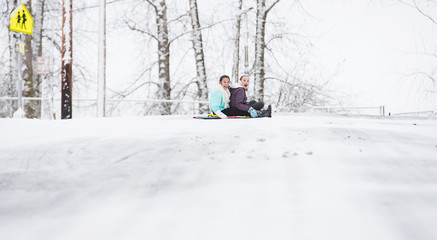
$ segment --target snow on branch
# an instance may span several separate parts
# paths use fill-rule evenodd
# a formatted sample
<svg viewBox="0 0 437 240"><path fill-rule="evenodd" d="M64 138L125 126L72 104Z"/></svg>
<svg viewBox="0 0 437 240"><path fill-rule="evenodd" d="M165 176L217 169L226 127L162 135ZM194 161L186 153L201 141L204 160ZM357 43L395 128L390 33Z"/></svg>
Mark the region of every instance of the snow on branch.
<svg viewBox="0 0 437 240"><path fill-rule="evenodd" d="M153 38L158 41L158 37L155 35L151 33L144 30L140 29L136 27L136 24L132 25L126 20L125 22L126 24L131 30L136 31L149 36Z"/></svg>
<svg viewBox="0 0 437 240"><path fill-rule="evenodd" d="M251 10L254 8L252 7L245 9L240 11L235 14L235 18L242 18L240 17L246 14Z"/></svg>

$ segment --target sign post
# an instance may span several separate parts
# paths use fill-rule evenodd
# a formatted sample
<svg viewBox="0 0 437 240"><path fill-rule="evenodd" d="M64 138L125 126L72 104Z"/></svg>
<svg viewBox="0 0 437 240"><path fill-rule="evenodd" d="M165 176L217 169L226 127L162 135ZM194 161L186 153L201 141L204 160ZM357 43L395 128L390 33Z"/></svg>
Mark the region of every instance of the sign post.
<svg viewBox="0 0 437 240"><path fill-rule="evenodd" d="M18 81L17 85L18 91L18 108L14 115L15 118L23 118L24 116L24 106L22 98L22 75L21 71L22 65L22 56L24 53L24 45L21 39L22 39L22 35L21 33L17 35L19 36L19 40L17 46L18 44Z"/></svg>
<svg viewBox="0 0 437 240"><path fill-rule="evenodd" d="M19 54L18 55L18 81L17 85L18 91L18 110L14 113L14 117L20 118L24 117L24 107L22 99L22 76L21 72L22 64L22 56L25 51L25 46L22 40L22 33L28 34L32 35L33 31L33 19L31 15L23 3L21 6L16 9L11 15L9 28L11 31L18 32L18 38L19 40L17 46Z"/></svg>

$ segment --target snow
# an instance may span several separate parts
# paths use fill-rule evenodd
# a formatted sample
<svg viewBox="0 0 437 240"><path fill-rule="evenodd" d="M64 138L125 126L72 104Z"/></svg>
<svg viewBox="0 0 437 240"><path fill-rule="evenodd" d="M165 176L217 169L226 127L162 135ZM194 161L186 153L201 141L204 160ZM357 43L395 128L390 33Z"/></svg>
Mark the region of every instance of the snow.
<svg viewBox="0 0 437 240"><path fill-rule="evenodd" d="M23 109L20 107L14 112L13 117L14 118L23 118L25 117L25 113Z"/></svg>
<svg viewBox="0 0 437 240"><path fill-rule="evenodd" d="M62 29L63 34L62 34L65 39L63 49L65 49L64 52L63 59L61 60L65 61L65 64L71 64L72 58L72 53L70 48L72 39L71 38L71 32L72 12L71 14L72 9L71 8L72 4L72 0L68 0L70 1L64 1L63 4L64 9L63 30Z"/></svg>
<svg viewBox="0 0 437 240"><path fill-rule="evenodd" d="M244 239L437 239L437 123L434 119L299 114L287 115L276 114L270 119L195 120L188 116L161 116L137 118L112 118L51 121L23 119L0 119L0 231L3 239Z"/></svg>

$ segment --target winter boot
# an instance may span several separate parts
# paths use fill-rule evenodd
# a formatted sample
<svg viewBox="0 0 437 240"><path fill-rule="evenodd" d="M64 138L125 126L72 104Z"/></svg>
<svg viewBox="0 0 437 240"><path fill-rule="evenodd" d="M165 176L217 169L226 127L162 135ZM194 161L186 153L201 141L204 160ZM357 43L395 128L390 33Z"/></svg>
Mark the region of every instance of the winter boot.
<svg viewBox="0 0 437 240"><path fill-rule="evenodd" d="M270 104L267 109L268 110L264 110L258 111L259 118L260 117L267 117L271 118L271 113L272 109Z"/></svg>

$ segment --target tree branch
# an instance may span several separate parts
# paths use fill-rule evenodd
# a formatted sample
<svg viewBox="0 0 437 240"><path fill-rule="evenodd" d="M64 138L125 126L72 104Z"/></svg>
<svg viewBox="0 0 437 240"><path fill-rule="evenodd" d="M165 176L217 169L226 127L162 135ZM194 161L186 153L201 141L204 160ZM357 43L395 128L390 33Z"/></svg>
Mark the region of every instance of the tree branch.
<svg viewBox="0 0 437 240"><path fill-rule="evenodd" d="M202 30L207 29L219 24L229 21L233 21L235 18L228 18L230 19L225 19L211 24L207 26L202 27L195 30ZM170 45L173 42L179 38L184 36L188 34L190 34L194 32L194 30L190 30L190 31L185 32L175 36L174 38L170 39L168 44ZM249 11L253 9L254 8L249 8L245 10L240 14L236 14L238 15L235 17L240 17L245 14ZM175 20L177 20L182 17L186 16L189 13L182 15ZM276 0L278 1L280 0Z"/></svg>
<svg viewBox="0 0 437 240"><path fill-rule="evenodd" d="M430 82L436 83L437 81L437 79L436 79L431 75L426 72L421 71L418 71L414 72L407 74L407 76L422 75L429 79L430 80L432 81Z"/></svg>
<svg viewBox="0 0 437 240"><path fill-rule="evenodd" d="M42 36L46 38L51 42L52 42L52 43L59 52L63 51L62 50L60 45L49 36Z"/></svg>
<svg viewBox="0 0 437 240"><path fill-rule="evenodd" d="M269 43L274 40L277 39L283 38L283 35L281 34L277 34L273 35L271 39L269 39L265 45L265 48L269 50L270 50L272 49L268 48Z"/></svg>
<svg viewBox="0 0 437 240"><path fill-rule="evenodd" d="M413 2L413 4L411 4L402 0L399 0L399 2L408 6L416 9L417 10L424 16L433 22L433 24L437 25L437 23L432 17L425 13L421 10L416 2L416 0L412 0Z"/></svg>
<svg viewBox="0 0 437 240"><path fill-rule="evenodd" d="M153 38L158 41L158 37L157 36L153 34L140 29L139 29L135 26L130 25L130 24L126 19L125 22L126 24L131 30L139 32L143 34L145 34Z"/></svg>
<svg viewBox="0 0 437 240"><path fill-rule="evenodd" d="M151 6L155 8L155 10L157 10L157 6L153 1L147 0L146 1L151 5L153 5Z"/></svg>
<svg viewBox="0 0 437 240"><path fill-rule="evenodd" d="M174 97L174 99L183 99L181 98L180 97L182 93L182 97L186 96L187 91L189 87L191 84L195 84L197 81L192 79L190 82L185 85L177 95L177 96Z"/></svg>
<svg viewBox="0 0 437 240"><path fill-rule="evenodd" d="M437 53L421 52L411 52L413 53L408 53L406 54L415 55L423 55L430 56L437 59Z"/></svg>
<svg viewBox="0 0 437 240"><path fill-rule="evenodd" d="M265 13L267 16L267 13L281 0L277 0L271 4L271 6L266 9Z"/></svg>
<svg viewBox="0 0 437 240"><path fill-rule="evenodd" d="M188 16L189 14L190 13L186 13L182 15L181 15L178 17L172 20L168 21L168 24L172 23L176 21L180 21L180 19L181 19Z"/></svg>
<svg viewBox="0 0 437 240"><path fill-rule="evenodd" d="M147 68L135 79L133 83L124 90L118 93L117 94L123 97L125 97L134 92L145 84L146 83L141 84L133 89L134 90L128 90L137 83L142 77L145 73L150 71L157 62L158 61L156 61L152 63L149 68Z"/></svg>
<svg viewBox="0 0 437 240"><path fill-rule="evenodd" d="M127 92L123 92L117 93L117 95L123 98L127 97L128 96L136 91L142 87L148 84L153 84L157 86L158 88L162 87L157 83L153 82L149 81L150 82L145 82L140 84L140 85L137 86L133 89Z"/></svg>
<svg viewBox="0 0 437 240"><path fill-rule="evenodd" d="M197 30L201 30L213 27L214 26L224 22L234 20L234 18L230 18L232 19L227 19L219 21L220 22L213 23L207 26L199 28L200 29L196 29L197 32ZM169 45L174 41L181 37L194 32L195 30L191 30L186 32L185 32L178 35L173 38L174 39L169 40Z"/></svg>
<svg viewBox="0 0 437 240"><path fill-rule="evenodd" d="M101 5L95 5L91 6L85 7L74 9L73 12L78 12L94 8L97 8ZM106 5L112 4L117 2L126 1L124 0L112 0L114 1L107 2Z"/></svg>
<svg viewBox="0 0 437 240"><path fill-rule="evenodd" d="M242 17L240 16L247 14L251 9L252 11L253 7L249 7L251 8L248 8L244 10L238 12L235 16L235 17L239 19L240 18Z"/></svg>
<svg viewBox="0 0 437 240"><path fill-rule="evenodd" d="M415 0L413 0L414 5L417 10L424 16L431 20L436 26L437 24L437 22L430 16L422 11L417 4Z"/></svg>

